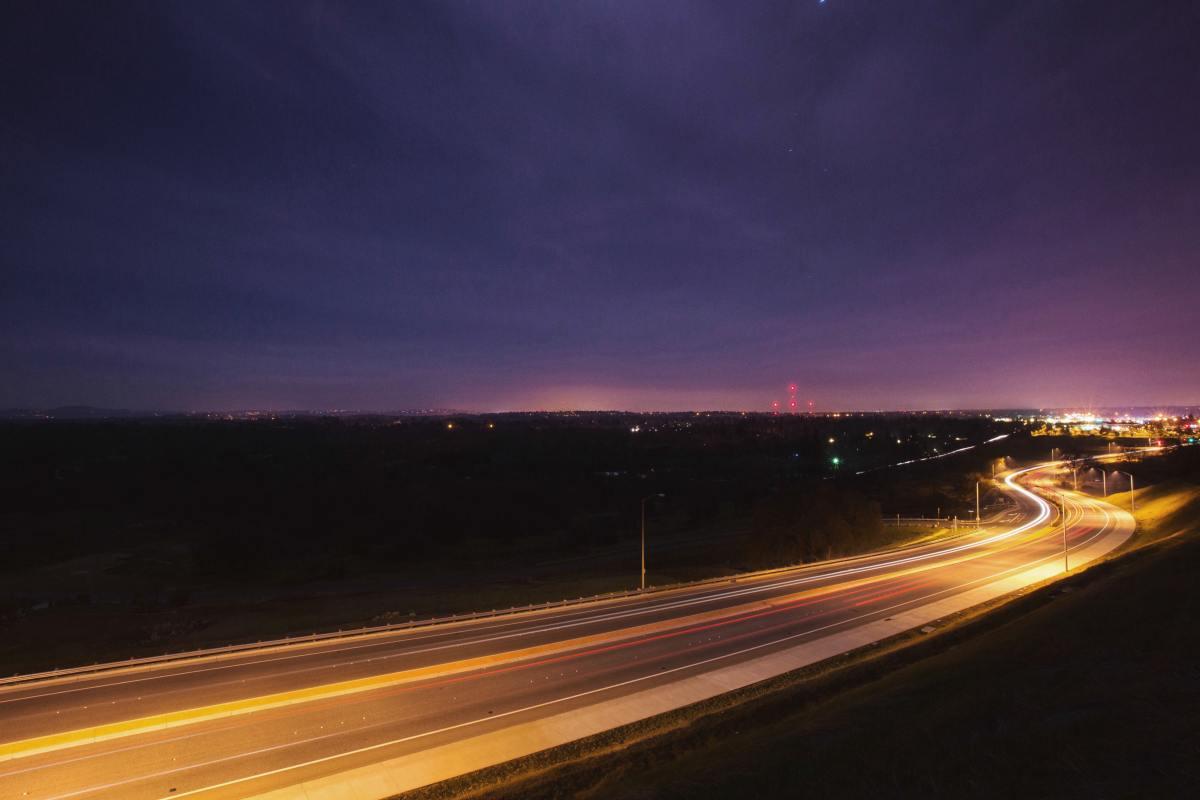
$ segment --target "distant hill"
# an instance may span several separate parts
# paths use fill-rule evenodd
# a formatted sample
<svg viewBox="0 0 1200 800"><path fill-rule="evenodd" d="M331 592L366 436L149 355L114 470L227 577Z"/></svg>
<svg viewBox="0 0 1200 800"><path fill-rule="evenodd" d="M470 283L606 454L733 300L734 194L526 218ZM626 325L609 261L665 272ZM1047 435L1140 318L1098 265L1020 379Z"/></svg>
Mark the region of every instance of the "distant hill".
<svg viewBox="0 0 1200 800"><path fill-rule="evenodd" d="M137 410L117 408L101 408L83 405L73 405L45 409L23 408L0 409L0 420L18 420L75 421L191 417L204 419L219 418L239 419L317 417L426 417L471 416L472 412L453 409L433 408L408 409L382 412L338 409L313 410L295 409L281 411L248 409L221 411L187 412L156 410Z"/></svg>
<svg viewBox="0 0 1200 800"><path fill-rule="evenodd" d="M91 420L136 418L170 416L174 412L150 411L139 411L127 409L110 409L87 406L63 406L49 409L8 409L0 410L0 419L31 420L43 419L58 420Z"/></svg>

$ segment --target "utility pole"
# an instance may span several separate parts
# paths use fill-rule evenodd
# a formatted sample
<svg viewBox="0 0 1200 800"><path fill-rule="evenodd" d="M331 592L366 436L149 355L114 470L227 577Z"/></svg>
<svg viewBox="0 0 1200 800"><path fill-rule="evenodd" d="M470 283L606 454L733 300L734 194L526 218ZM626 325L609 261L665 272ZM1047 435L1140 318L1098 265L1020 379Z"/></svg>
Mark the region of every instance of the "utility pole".
<svg viewBox="0 0 1200 800"><path fill-rule="evenodd" d="M1062 572L1070 572L1070 567L1067 562L1067 500L1060 494L1058 497L1058 507L1060 507L1062 518Z"/></svg>

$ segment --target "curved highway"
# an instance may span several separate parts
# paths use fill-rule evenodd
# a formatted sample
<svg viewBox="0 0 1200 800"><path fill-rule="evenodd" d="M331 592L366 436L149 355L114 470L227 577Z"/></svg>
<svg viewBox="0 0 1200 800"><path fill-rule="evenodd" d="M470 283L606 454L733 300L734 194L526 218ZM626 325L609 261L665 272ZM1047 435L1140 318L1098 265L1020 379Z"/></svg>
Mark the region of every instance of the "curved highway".
<svg viewBox="0 0 1200 800"><path fill-rule="evenodd" d="M1004 593L1063 573L1107 553L1130 537L1135 524L1127 512L1086 495L1049 488L1053 463L1007 474L1003 483L1018 511L953 540L624 598L478 620L135 666L119 665L86 674L52 677L0 687L0 797L39 800L288 797L378 798L536 751L719 694L925 624ZM1058 506L1041 495L1060 498L1066 511L1065 532Z"/></svg>

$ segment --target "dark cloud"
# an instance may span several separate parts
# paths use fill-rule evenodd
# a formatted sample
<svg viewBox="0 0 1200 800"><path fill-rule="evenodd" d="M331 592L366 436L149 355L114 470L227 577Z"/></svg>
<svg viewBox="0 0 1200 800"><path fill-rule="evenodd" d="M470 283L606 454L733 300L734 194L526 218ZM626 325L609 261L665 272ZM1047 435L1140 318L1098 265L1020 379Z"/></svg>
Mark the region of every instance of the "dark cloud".
<svg viewBox="0 0 1200 800"><path fill-rule="evenodd" d="M1198 16L1191 3L812 2L780 3L265 3L33 4L18 11L0 35L9 66L2 80L0 233L5 277L0 285L0 405L77 403L172 408L234 407L583 406L764 408L787 381L798 380L824 408L1195 401L1200 384L1194 364L1198 181L1194 142L1200 81L1192 51Z"/></svg>

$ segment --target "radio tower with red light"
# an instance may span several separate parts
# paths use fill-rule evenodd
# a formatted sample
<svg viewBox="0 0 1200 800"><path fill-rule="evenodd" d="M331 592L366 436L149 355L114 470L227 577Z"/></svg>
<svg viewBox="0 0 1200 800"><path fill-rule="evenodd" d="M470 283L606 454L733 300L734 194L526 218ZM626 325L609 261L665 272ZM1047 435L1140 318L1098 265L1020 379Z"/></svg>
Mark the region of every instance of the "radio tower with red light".
<svg viewBox="0 0 1200 800"><path fill-rule="evenodd" d="M789 399L788 403L789 409L789 413L794 414L798 413L798 388L795 383L791 383L788 387Z"/></svg>

